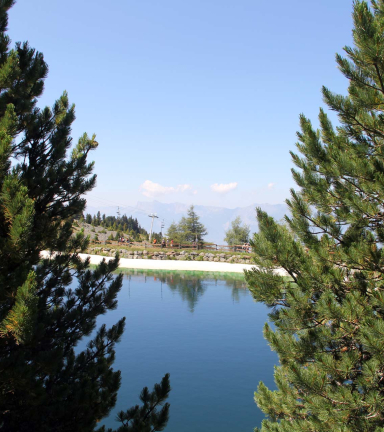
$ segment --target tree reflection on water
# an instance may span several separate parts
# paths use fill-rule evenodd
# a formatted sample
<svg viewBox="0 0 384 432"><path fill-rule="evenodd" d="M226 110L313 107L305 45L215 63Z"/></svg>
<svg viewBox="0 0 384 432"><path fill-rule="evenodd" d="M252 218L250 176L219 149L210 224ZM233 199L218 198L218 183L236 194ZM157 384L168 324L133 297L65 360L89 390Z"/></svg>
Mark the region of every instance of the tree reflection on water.
<svg viewBox="0 0 384 432"><path fill-rule="evenodd" d="M132 276L139 279L143 282L150 280L159 282L168 286L171 291L180 295L183 301L187 302L190 312L194 312L196 304L213 282L232 290L232 298L234 302L238 302L241 296L248 293L243 274L207 272L190 272L170 271L148 270L134 270L124 269L122 271L127 278L131 279Z"/></svg>

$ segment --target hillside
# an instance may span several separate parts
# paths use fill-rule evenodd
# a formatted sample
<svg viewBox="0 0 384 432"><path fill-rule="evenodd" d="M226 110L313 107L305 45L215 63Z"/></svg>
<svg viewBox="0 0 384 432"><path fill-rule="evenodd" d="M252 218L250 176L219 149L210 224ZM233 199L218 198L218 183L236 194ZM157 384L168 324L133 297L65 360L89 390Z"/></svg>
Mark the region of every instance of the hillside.
<svg viewBox="0 0 384 432"><path fill-rule="evenodd" d="M233 209L222 207L213 207L209 206L195 205L195 211L200 217L201 222L206 226L208 233L206 240L219 244L224 244L225 232L236 217L240 216L243 222L249 225L252 233L258 230L255 214L256 207L260 207L267 212L277 220L281 220L287 211L287 204L264 204L255 204L245 207L238 207ZM178 222L182 216L186 214L189 205L178 203L170 203L170 204L154 201L152 202L138 202L136 206L124 207L120 207L120 215L132 216L137 219L141 226L148 231L150 230L151 218L147 217L151 213L155 213L160 217L155 220L153 230L160 233L161 220L164 220L165 228L163 234L173 221ZM117 207L96 207L88 206L85 213L95 214L99 211L108 215L116 215Z"/></svg>

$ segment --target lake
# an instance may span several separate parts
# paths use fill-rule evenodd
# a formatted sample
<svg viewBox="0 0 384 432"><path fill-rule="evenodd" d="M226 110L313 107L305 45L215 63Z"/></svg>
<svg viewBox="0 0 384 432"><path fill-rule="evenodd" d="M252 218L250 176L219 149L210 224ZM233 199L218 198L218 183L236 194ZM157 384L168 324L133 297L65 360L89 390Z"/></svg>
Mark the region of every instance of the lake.
<svg viewBox="0 0 384 432"><path fill-rule="evenodd" d="M145 271L132 270L125 273L118 308L99 318L98 325L105 323L110 326L120 318L126 315L126 328L121 341L116 347L116 359L114 368L122 371L122 382L116 406L108 418L101 423L116 429L120 424L114 420L116 413L139 403L138 395L145 385L151 390L154 383L159 382L165 373L169 372L172 390L168 400L170 404L170 419L166 432L251 432L255 426L259 426L264 416L254 403L253 394L261 380L270 388L275 388L272 369L277 362L277 355L271 351L262 334L263 325L268 319L268 310L264 305L255 302L246 287L242 275Z"/></svg>

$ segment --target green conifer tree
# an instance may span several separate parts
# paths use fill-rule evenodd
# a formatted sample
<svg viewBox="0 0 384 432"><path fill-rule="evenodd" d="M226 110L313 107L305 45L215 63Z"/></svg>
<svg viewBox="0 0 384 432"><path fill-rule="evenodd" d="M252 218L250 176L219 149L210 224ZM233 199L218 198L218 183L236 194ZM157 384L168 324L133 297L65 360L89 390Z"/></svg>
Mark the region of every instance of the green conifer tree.
<svg viewBox="0 0 384 432"><path fill-rule="evenodd" d="M280 225L259 209L257 213L260 230L252 242L256 262L261 268L246 273L246 278L254 297L272 308L270 316L275 328L266 325L264 330L266 339L279 356L280 363L275 370L276 391L271 391L261 382L255 397L257 404L268 415L262 426L262 431L384 432L384 258L382 246L384 242L384 18L384 0L375 0L369 5L364 1L355 1L353 5L354 27L353 31L354 47L345 47L346 57L336 56L339 69L349 81L348 96L335 95L323 87L324 99L327 105L338 114L340 125L335 129L323 109L319 113L320 130L315 130L308 119L302 115L297 147L301 155L291 154L298 170L293 170L293 176L300 190L291 192L292 196L288 203L292 217L286 217L287 226ZM273 273L276 266L287 270L290 280Z"/></svg>
<svg viewBox="0 0 384 432"><path fill-rule="evenodd" d="M47 68L42 55L25 44L17 44L14 50L9 49L10 41L6 34L7 12L14 2L10 0L0 0L0 343L0 430L8 432L93 431L99 421L108 414L115 403L120 383L120 371L113 371L114 345L121 337L124 327L124 318L109 329L102 325L83 351L75 353L74 348L84 336L89 336L95 328L97 316L117 307L116 297L122 283L121 276L113 277L112 272L118 267L118 257L108 263L102 262L94 272L89 269L89 261L82 262L77 254L88 246L88 239L81 233L73 237L72 219L83 212L85 205L83 194L94 187L93 163L86 162L89 152L97 147L96 137L83 135L68 156L72 141L70 135L71 125L75 117L74 106L69 104L67 93L63 94L52 108L36 109L36 99L42 92ZM159 404L163 403L169 392L169 381L167 376L155 395ZM165 404L159 414L162 420L159 425L164 428L169 407ZM146 398L146 404L139 414L148 417L153 409ZM57 253L40 261L41 250L49 250Z"/></svg>
<svg viewBox="0 0 384 432"><path fill-rule="evenodd" d="M204 239L202 238L208 234L208 233L204 225L200 221L200 217L196 213L192 204L187 211L187 217L182 217L178 225L179 230L182 235L186 241L191 242L196 241L200 242Z"/></svg>

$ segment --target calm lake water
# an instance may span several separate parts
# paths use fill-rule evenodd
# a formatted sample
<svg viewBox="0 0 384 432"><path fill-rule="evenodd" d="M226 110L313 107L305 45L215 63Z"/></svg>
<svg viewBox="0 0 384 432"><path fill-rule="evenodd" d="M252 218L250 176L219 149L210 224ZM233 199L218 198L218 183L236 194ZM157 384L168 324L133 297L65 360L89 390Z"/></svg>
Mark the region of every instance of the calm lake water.
<svg viewBox="0 0 384 432"><path fill-rule="evenodd" d="M170 372L172 390L169 400L171 407L167 432L251 432L255 426L259 426L264 416L254 403L253 394L261 380L270 388L275 388L273 380L273 367L277 362L277 356L270 349L262 334L263 325L267 320L268 309L263 305L255 302L245 286L242 275L225 275L184 272L144 272L132 271L125 274L123 287L119 295L119 304L117 309L100 318L97 324L113 325L121 316L126 316L126 329L122 339L116 348L115 368L122 371L122 384L118 396L118 401L110 416L101 423L114 428L120 425L115 420L116 413L140 402L138 396L144 385L152 389L154 383L159 382L165 373Z"/></svg>

